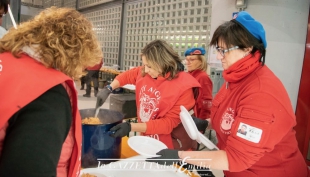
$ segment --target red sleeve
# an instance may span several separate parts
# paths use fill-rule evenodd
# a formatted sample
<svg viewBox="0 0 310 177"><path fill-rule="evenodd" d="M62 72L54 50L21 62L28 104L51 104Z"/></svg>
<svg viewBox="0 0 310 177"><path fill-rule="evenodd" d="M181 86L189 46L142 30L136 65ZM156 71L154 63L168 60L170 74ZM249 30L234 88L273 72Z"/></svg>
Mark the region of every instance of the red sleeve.
<svg viewBox="0 0 310 177"><path fill-rule="evenodd" d="M207 75L204 77L202 77L198 80L201 86L201 88L199 88L199 96L197 99L197 104L196 102L197 110L196 116L203 119L206 119L210 117L211 110L212 104L212 91L213 85L211 79Z"/></svg>
<svg viewBox="0 0 310 177"><path fill-rule="evenodd" d="M95 65L91 67L87 67L87 70L100 70L100 69L102 66L103 62L101 61L100 63Z"/></svg>
<svg viewBox="0 0 310 177"><path fill-rule="evenodd" d="M118 75L115 79L119 81L121 87L122 86L127 84L131 84L135 85L136 84L136 80L139 74L141 74L141 72L142 66L140 67L136 67Z"/></svg>
<svg viewBox="0 0 310 177"><path fill-rule="evenodd" d="M164 117L146 122L147 126L146 134L170 134L172 131L181 121L179 116L180 112L180 106L182 105L189 110L193 107L195 103L192 87L184 92L176 103L172 108ZM164 126L157 126L159 125L166 125Z"/></svg>

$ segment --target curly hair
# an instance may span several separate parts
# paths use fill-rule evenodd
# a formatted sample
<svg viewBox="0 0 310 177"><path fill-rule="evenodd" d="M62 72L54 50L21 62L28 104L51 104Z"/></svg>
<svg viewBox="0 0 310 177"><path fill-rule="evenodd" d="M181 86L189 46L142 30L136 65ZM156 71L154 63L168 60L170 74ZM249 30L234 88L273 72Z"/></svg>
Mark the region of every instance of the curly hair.
<svg viewBox="0 0 310 177"><path fill-rule="evenodd" d="M11 52L17 59L23 53L22 48L26 46L38 46L36 52L39 54L41 63L49 68L55 68L76 80L81 75L86 67L93 66L101 62L103 55L99 43L93 30L93 27L90 21L77 11L69 8L61 8L51 7L41 12L31 20L20 24L17 29L11 28L7 34L0 40L0 53L7 52Z"/></svg>
<svg viewBox="0 0 310 177"><path fill-rule="evenodd" d="M170 80L177 77L179 72L184 70L182 63L182 61L179 56L177 52L175 52L171 46L165 41L160 39L159 39L152 41L143 48L141 52L140 56L145 56L148 63L152 65L156 69L159 71L162 70L161 75L164 76L169 73L170 74L168 78L166 79ZM142 70L142 75L144 76L145 75L144 68L144 66Z"/></svg>

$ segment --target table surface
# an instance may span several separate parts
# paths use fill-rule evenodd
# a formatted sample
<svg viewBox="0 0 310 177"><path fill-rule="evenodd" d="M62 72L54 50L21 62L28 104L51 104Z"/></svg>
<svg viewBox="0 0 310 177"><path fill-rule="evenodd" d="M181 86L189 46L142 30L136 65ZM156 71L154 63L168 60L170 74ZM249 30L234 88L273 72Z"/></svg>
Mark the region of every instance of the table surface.
<svg viewBox="0 0 310 177"><path fill-rule="evenodd" d="M128 144L128 137L126 136L122 138L121 149L121 155L119 163L120 162L121 162L128 159L140 159L141 157L137 152L132 149L131 148ZM167 175L170 176L182 177L186 176L191 177L199 177L199 176L193 173L188 172L186 169L180 169L185 172L183 173L175 173L177 172L172 173L169 170L165 171L161 171L163 176ZM87 169L82 169L80 176L81 175L84 173L94 174L99 177L103 176L104 177L106 176L101 173L100 172L105 169L95 168L85 168ZM146 172L141 171L126 171L125 169L124 174L126 173L127 173L126 176L139 176L143 174L144 173ZM149 177L152 177L153 173L152 175L153 172L147 172ZM160 173L157 172L153 175L157 176L160 175L161 177ZM109 171L105 171L105 174L108 174L112 172L108 170ZM118 173L122 173L121 172L118 171ZM146 174L142 175L144 176ZM123 174L121 174L121 175L122 176Z"/></svg>

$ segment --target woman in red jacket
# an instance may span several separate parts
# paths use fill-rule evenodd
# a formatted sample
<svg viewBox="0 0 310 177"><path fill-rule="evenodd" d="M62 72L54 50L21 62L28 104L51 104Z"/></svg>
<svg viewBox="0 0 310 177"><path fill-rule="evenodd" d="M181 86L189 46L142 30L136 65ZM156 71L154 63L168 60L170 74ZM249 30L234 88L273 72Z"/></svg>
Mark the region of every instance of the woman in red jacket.
<svg viewBox="0 0 310 177"><path fill-rule="evenodd" d="M62 177L79 177L82 138L81 119L77 106L77 94L73 79L78 79L84 68L99 63L102 57L102 53L91 23L81 14L77 11L72 9L52 7L44 10L33 19L18 25L17 29L11 28L8 32L0 41L0 125L0 177L16 176L35 177L49 177L53 176Z"/></svg>
<svg viewBox="0 0 310 177"><path fill-rule="evenodd" d="M166 144L168 148L175 149L182 149L187 150L197 143L191 140L180 122L181 122L179 115L180 109L180 105L184 105L188 110L192 109L195 103L193 88L200 87L199 83L190 75L183 71L184 67L179 56L167 42L162 40L156 40L151 42L142 49L141 55L143 66L134 68L118 75L113 81L113 82L98 93L97 100L97 106L101 106L111 92L113 90L121 86L128 84L134 84L136 87L136 99L138 123L125 123L119 124L111 129L116 131L113 136L120 137L127 135L131 131L141 132L143 135L155 138Z"/></svg>
<svg viewBox="0 0 310 177"><path fill-rule="evenodd" d="M207 70L207 62L205 57L204 56L206 52L204 48L200 47L196 48L190 48L186 50L185 55L185 65L186 63L188 73L190 74L200 83L201 87L195 89L195 94L196 100L194 108L194 112L192 116L197 117L195 118L194 119L197 125L197 128L204 134L208 124L207 121L200 121L196 119L197 118L199 118L203 120L210 119L211 108L212 104L212 91L213 85L211 80L207 74L206 72ZM208 169L204 169L202 170L197 170L198 174L202 176L215 176L206 170ZM213 130L209 130L209 134ZM198 147L199 149L199 144Z"/></svg>
<svg viewBox="0 0 310 177"><path fill-rule="evenodd" d="M211 116L211 120L210 124L217 134L219 151L192 151L192 152L169 150L163 150L158 153L163 155L157 158L149 159L149 161L171 164L171 162L157 159L182 159L189 163L202 166L207 166L214 169L224 170L225 177L261 177L265 176L280 177L286 176L295 177L307 177L308 173L308 168L298 148L294 127L296 123L294 112L288 95L282 83L270 69L265 64L265 55L267 44L265 36L265 31L261 23L252 18L249 13L242 11L237 14L231 21L226 22L218 27L214 33L211 41L211 45L215 46L218 52L217 57L222 63L225 82L215 97L212 102ZM246 131L238 131L243 128Z"/></svg>
<svg viewBox="0 0 310 177"><path fill-rule="evenodd" d="M210 115L212 103L212 86L213 86L212 82L210 78L206 73L207 69L207 62L204 56L205 54L205 49L200 47L198 48L191 48L187 50L186 50L185 54L186 60L185 58L185 63L187 67L188 73L192 75L199 82L201 86L197 91L196 96L197 96L195 105L194 110L194 116L202 119L206 119L210 118Z"/></svg>

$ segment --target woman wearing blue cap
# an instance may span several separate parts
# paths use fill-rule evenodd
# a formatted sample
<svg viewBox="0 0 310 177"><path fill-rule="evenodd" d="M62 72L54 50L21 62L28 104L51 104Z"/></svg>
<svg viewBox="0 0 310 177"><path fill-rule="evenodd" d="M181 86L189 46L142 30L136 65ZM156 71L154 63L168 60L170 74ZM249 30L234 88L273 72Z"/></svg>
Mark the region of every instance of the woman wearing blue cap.
<svg viewBox="0 0 310 177"><path fill-rule="evenodd" d="M196 48L189 48L185 53L185 63L187 67L188 73L190 74L197 79L201 86L197 92L197 96L196 103L194 109L194 115L199 118L204 119L210 118L210 115L212 103L212 82L206 72L207 68L207 62L204 56L205 54L205 49L200 47Z"/></svg>
<svg viewBox="0 0 310 177"><path fill-rule="evenodd" d="M267 44L265 36L265 31L261 23L257 21L247 12L239 12L232 20L221 25L216 30L211 41L211 45L215 46L218 52L217 59L221 60L224 71L223 75L225 82L215 97L212 102L211 117L211 123L212 127L217 133L219 151L194 151L190 152L171 150L163 150L159 152L163 156L150 159L148 161L154 161L158 163L172 163L182 159L189 163L202 166L210 166L211 169L217 169L224 170L225 177L252 177L271 176L275 177L292 176L305 177L310 174L308 168L298 148L294 127L296 123L294 112L288 95L282 83L264 63ZM244 125L248 127L245 135L237 131ZM168 161L157 159L176 159Z"/></svg>

